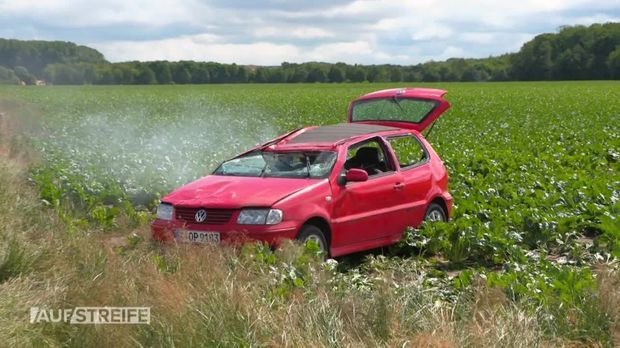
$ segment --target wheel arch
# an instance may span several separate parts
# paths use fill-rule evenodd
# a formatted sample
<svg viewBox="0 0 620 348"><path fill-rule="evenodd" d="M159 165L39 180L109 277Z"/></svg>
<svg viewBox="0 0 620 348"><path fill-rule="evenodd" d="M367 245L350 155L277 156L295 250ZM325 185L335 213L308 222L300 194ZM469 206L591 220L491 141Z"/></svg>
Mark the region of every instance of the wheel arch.
<svg viewBox="0 0 620 348"><path fill-rule="evenodd" d="M426 208L428 210L429 207L433 204L438 204L443 210L446 217L449 222L450 219L449 212L447 204L445 200L442 196L436 196L435 198L430 201Z"/></svg>
<svg viewBox="0 0 620 348"><path fill-rule="evenodd" d="M300 229L297 234L298 236L303 226L312 225L318 227L324 234L327 244L327 248L331 247L332 234L331 227L326 219L320 216L315 216L306 220L302 225Z"/></svg>

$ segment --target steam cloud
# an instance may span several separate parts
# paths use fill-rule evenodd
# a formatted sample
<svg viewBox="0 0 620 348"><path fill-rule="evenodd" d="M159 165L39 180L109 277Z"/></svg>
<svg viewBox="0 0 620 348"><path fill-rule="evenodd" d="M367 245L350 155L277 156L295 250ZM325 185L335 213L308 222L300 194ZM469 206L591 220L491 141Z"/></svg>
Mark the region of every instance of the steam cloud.
<svg viewBox="0 0 620 348"><path fill-rule="evenodd" d="M259 143L276 136L278 132L272 125L274 120L257 108L247 107L228 108L206 102L202 100L185 103L181 108L177 107L137 104L95 112L70 112L59 118L62 125L47 123L44 139L41 146L49 161L59 163L59 168L65 168L62 176L80 180L90 193L109 190L108 183L118 183L135 203L144 204L174 188L210 173L218 163Z"/></svg>

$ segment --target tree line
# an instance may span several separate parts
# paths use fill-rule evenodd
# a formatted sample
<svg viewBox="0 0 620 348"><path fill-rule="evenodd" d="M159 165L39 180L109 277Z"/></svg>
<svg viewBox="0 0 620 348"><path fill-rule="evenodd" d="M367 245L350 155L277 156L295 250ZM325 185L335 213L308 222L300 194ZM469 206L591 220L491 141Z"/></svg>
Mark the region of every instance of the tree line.
<svg viewBox="0 0 620 348"><path fill-rule="evenodd" d="M45 69L51 64L63 64L67 65L78 64L106 64L107 62L102 54L96 50L85 46L80 46L70 42L54 41L27 41L0 39L0 82L9 83L17 83L22 81L28 84L33 84L37 79L41 79L45 74Z"/></svg>
<svg viewBox="0 0 620 348"><path fill-rule="evenodd" d="M283 63L279 66L268 67L188 61L171 62L167 61L109 63L97 50L67 42L0 40L0 83L17 83L34 84L38 79L54 84L194 84L217 83L288 83L311 82L405 82L551 80L620 79L620 23L607 23L588 26L568 26L560 28L559 33L541 34L524 44L519 52L481 59L452 58L445 61L432 61L415 65L355 65L340 63L333 64L317 62L299 63Z"/></svg>

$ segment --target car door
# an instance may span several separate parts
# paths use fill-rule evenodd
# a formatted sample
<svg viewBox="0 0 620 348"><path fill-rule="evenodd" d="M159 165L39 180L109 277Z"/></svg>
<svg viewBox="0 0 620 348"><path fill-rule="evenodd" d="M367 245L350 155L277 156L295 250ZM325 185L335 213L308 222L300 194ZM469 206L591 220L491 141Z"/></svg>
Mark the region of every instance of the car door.
<svg viewBox="0 0 620 348"><path fill-rule="evenodd" d="M417 227L423 220L429 197L429 193L432 187L432 175L429 160L429 154L417 137L412 134L406 134L401 136L391 137L387 139L399 165L400 170L404 186L403 191L405 198L405 203L403 207L403 214L405 226L410 226Z"/></svg>
<svg viewBox="0 0 620 348"><path fill-rule="evenodd" d="M363 243L400 233L404 224L403 215L398 211L405 200L402 188L402 175L396 169L393 158L386 143L379 137L349 146L346 151L347 160L340 170L343 175L350 168L364 168L364 163L356 162L356 157L360 152L367 153L367 148L376 148L382 163L377 171L370 169L368 181L343 183L333 188L334 210L332 223L336 232L333 236L333 245L343 246Z"/></svg>

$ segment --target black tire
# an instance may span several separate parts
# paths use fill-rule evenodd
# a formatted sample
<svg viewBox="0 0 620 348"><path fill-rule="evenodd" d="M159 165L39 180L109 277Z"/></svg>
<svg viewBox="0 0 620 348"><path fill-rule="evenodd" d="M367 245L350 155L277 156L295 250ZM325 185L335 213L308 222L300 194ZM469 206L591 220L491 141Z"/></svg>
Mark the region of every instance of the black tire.
<svg viewBox="0 0 620 348"><path fill-rule="evenodd" d="M329 247L326 241L325 235L321 229L316 226L312 225L304 225L301 229L296 239L303 244L310 240L314 240L318 244L319 248L325 256L329 256Z"/></svg>
<svg viewBox="0 0 620 348"><path fill-rule="evenodd" d="M448 221L447 213L445 211L442 206L436 203L431 203L427 209L425 214L424 221L433 222L439 221L446 222Z"/></svg>

